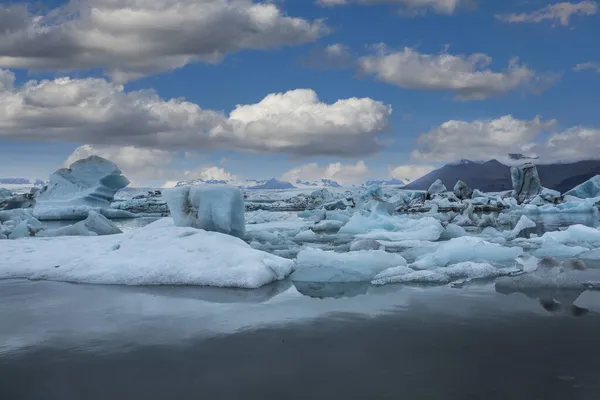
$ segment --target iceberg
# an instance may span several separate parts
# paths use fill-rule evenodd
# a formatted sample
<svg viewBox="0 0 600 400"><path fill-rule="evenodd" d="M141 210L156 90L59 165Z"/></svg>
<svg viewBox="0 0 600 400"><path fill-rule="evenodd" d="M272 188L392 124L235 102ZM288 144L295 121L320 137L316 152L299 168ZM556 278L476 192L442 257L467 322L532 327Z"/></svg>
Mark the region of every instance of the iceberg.
<svg viewBox="0 0 600 400"><path fill-rule="evenodd" d="M498 244L488 242L479 237L462 236L464 237L455 238L443 243L432 253L423 255L417 258L415 262L410 265L411 268L420 269L431 269L437 267L444 267L451 264L469 261L494 263L513 263L523 252L522 247L505 247Z"/></svg>
<svg viewBox="0 0 600 400"><path fill-rule="evenodd" d="M163 195L169 208L172 218L177 226L190 227L228 234L234 236L241 237L245 236L245 211L244 202L241 192L237 187L226 185L206 185L204 186L182 186L164 190Z"/></svg>
<svg viewBox="0 0 600 400"><path fill-rule="evenodd" d="M0 252L0 279L20 278L25 279L50 280L80 283L128 285L197 285L223 287L257 288L271 282L282 280L294 270L294 261L253 249L241 239L224 234L187 227L174 226L172 219L164 218L130 233L91 237L33 238L26 240L5 241Z"/></svg>
<svg viewBox="0 0 600 400"><path fill-rule="evenodd" d="M85 219L90 210L110 209L110 205L117 191L127 186L129 182L122 174L121 170L112 162L98 156L92 156L76 161L67 168L59 169L50 176L49 184L36 193L36 203L34 207L34 216L41 220L56 219ZM117 213L112 215L120 215L127 218L133 214L127 213L121 214ZM111 212L105 212L104 216L111 216Z"/></svg>
<svg viewBox="0 0 600 400"><path fill-rule="evenodd" d="M527 163L517 167L511 167L510 171L513 188L513 197L517 200L519 204L524 202L526 200L531 200L542 192L542 187L536 166L530 163Z"/></svg>
<svg viewBox="0 0 600 400"><path fill-rule="evenodd" d="M600 175L597 175L570 190L565 193L565 196L572 196L583 199L600 197Z"/></svg>
<svg viewBox="0 0 600 400"><path fill-rule="evenodd" d="M447 191L447 189L440 179L438 179L433 183L432 183L427 192L430 196L437 194L443 193Z"/></svg>
<svg viewBox="0 0 600 400"><path fill-rule="evenodd" d="M462 200L470 199L473 195L473 190L469 188L469 186L461 180L459 180L454 187L453 190L454 195L459 199Z"/></svg>
<svg viewBox="0 0 600 400"><path fill-rule="evenodd" d="M338 253L330 251L324 251L319 249L309 248L298 253L297 260L297 268L291 277L292 281L315 282L367 282L380 272L391 267L396 266L406 265L406 261L401 255L393 253L388 253L382 250L371 250L355 251L347 253Z"/></svg>
<svg viewBox="0 0 600 400"><path fill-rule="evenodd" d="M4 210L0 211L0 239L15 239L32 236L43 229L41 222L32 216L29 209L14 209L10 210Z"/></svg>

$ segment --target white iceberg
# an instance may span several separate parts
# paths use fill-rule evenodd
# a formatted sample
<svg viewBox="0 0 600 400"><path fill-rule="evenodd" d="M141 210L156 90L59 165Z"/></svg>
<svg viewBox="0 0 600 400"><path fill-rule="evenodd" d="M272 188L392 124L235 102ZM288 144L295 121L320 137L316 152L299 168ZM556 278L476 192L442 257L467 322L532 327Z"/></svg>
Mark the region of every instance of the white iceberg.
<svg viewBox="0 0 600 400"><path fill-rule="evenodd" d="M346 253L339 253L311 248L300 251L297 257L297 268L290 278L294 281L315 282L364 282L369 281L380 272L390 267L397 266L406 265L406 261L401 255L380 250L366 251L357 251Z"/></svg>
<svg viewBox="0 0 600 400"><path fill-rule="evenodd" d="M423 255L417 258L415 262L410 265L411 268L420 269L430 269L438 267L443 267L454 263L467 262L465 261L496 263L504 264L512 262L523 253L523 249L519 247L505 247L498 244L487 242L481 238L468 236L455 238L443 243L432 253Z"/></svg>
<svg viewBox="0 0 600 400"><path fill-rule="evenodd" d="M233 186L223 185L207 185L203 186L184 186L163 190L163 196L166 201L176 226L190 227L228 234L234 236L243 237L245 233L245 210L243 197L239 189Z"/></svg>
<svg viewBox="0 0 600 400"><path fill-rule="evenodd" d="M403 229L398 231L375 230L367 233L356 235L356 237L361 239L382 240L393 241L416 240L434 241L438 240L444 231L444 229L440 222L434 218L430 217L426 217L416 220L406 219Z"/></svg>
<svg viewBox="0 0 600 400"><path fill-rule="evenodd" d="M447 191L447 189L440 179L437 179L429 188L427 191L428 194L431 195L443 193Z"/></svg>
<svg viewBox="0 0 600 400"><path fill-rule="evenodd" d="M130 233L92 237L34 238L26 240L5 241L0 252L0 279L18 278L51 280L82 283L130 285L201 285L223 287L257 288L271 282L281 280L290 274L295 266L293 261L253 249L242 240L232 236L186 227L176 227L170 218L165 218Z"/></svg>

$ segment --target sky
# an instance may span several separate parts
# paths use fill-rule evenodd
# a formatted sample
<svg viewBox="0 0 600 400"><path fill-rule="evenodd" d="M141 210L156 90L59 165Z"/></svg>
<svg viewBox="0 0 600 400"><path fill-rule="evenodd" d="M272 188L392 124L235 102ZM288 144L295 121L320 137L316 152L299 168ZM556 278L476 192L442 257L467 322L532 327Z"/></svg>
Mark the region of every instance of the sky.
<svg viewBox="0 0 600 400"><path fill-rule="evenodd" d="M93 0L29 2L4 0L0 7L0 177L47 178L52 171L93 153L114 161L133 183L162 182L190 179L333 179L343 184L361 183L366 179L414 179L446 163L462 159L507 161L508 152L537 156L541 162L563 162L597 158L600 153L600 5L594 1L488 0Z"/></svg>

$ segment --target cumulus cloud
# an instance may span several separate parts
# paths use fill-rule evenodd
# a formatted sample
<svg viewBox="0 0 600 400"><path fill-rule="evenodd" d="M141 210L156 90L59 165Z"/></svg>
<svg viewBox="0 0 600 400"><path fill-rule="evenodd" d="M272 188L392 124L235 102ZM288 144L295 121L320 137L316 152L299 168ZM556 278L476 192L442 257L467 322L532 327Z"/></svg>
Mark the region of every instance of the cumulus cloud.
<svg viewBox="0 0 600 400"><path fill-rule="evenodd" d="M173 182L172 186L180 180L202 179L207 180L224 180L237 181L238 177L219 167L213 166L205 166L190 170L183 170L175 168L172 164L178 153L154 149L140 148L131 146L91 145L87 144L78 147L72 152L64 163L64 167L68 167L72 163L80 159L95 155L105 158L116 163L123 172L125 176L136 181L153 180L165 180Z"/></svg>
<svg viewBox="0 0 600 400"><path fill-rule="evenodd" d="M65 141L100 145L129 146L159 149L166 151L204 151L222 149L266 153L284 153L298 155L359 156L375 152L383 147L380 137L387 129L392 107L368 98L348 98L330 104L322 103L312 89L299 89L268 95L257 104L239 105L228 115L221 112L202 109L196 104L180 99L165 100L149 90L125 92L123 86L95 78L78 79L60 78L52 80L30 81L15 89L10 83L14 76L4 71L1 82L9 82L8 88L0 89L0 137L18 140Z"/></svg>
<svg viewBox="0 0 600 400"><path fill-rule="evenodd" d="M548 161L576 161L590 159L600 159L600 129L596 129L582 126L575 126L565 131L552 134L545 143L535 146L532 150L539 154L541 159Z"/></svg>
<svg viewBox="0 0 600 400"><path fill-rule="evenodd" d="M552 21L554 25L568 26L572 17L577 15L582 16L586 16L595 15L598 11L598 4L594 1L585 0L578 3L564 2L549 5L541 9L528 13L518 13L498 15L495 17L503 22L512 23L537 23L545 21Z"/></svg>
<svg viewBox="0 0 600 400"><path fill-rule="evenodd" d="M574 66L573 69L574 71L579 72L587 70L596 70L594 71L600 73L600 64L599 64L595 62L584 62L586 63L581 63Z"/></svg>
<svg viewBox="0 0 600 400"><path fill-rule="evenodd" d="M333 180L341 184L355 184L362 183L370 175L370 170L361 159L354 164L343 164L339 162L330 164L325 166L320 166L316 163L306 164L293 169L282 175L281 180L294 183L299 179L305 181L315 181L323 178Z"/></svg>
<svg viewBox="0 0 600 400"><path fill-rule="evenodd" d="M436 169L434 166L428 165L399 165L401 166L391 167L388 170L388 175L393 178L403 181L407 183L411 182L423 176Z"/></svg>
<svg viewBox="0 0 600 400"><path fill-rule="evenodd" d="M523 65L515 58L510 61L508 67L503 71L494 71L488 68L492 61L491 57L485 54L478 53L467 56L449 54L445 51L440 54L423 54L411 48L406 48L402 51L387 51L384 45L379 45L376 54L359 58L360 71L368 75L372 75L380 81L408 89L450 91L456 94L456 99L469 100L480 100L501 95L518 88L526 88L538 92L544 89L556 79L556 75L538 75L532 70Z"/></svg>
<svg viewBox="0 0 600 400"><path fill-rule="evenodd" d="M497 119L489 120L476 120L471 122L452 120L448 121L426 133L420 135L417 140L416 150L410 155L414 159L440 162L445 161L453 161L464 158L469 159L484 159L497 158L510 153L521 153L530 150L532 140L544 130L553 126L557 122L553 120L544 121L538 116L530 120L518 120L511 115L507 115Z"/></svg>
<svg viewBox="0 0 600 400"><path fill-rule="evenodd" d="M397 5L401 7L400 12L404 15L410 15L415 16L425 14L428 10L438 14L451 15L455 13L460 8L466 6L472 6L476 4L476 0L317 0L317 3L323 6L338 6L352 3L366 5L384 4Z"/></svg>
<svg viewBox="0 0 600 400"><path fill-rule="evenodd" d="M24 5L0 5L0 67L38 69L78 69L101 68L116 81L123 82L143 76L176 68L198 61L213 63L220 61L226 54L245 49L263 50L315 41L329 31L321 20L313 21L287 16L272 2L256 3L250 0L71 0L65 5L51 10L44 14L33 12Z"/></svg>

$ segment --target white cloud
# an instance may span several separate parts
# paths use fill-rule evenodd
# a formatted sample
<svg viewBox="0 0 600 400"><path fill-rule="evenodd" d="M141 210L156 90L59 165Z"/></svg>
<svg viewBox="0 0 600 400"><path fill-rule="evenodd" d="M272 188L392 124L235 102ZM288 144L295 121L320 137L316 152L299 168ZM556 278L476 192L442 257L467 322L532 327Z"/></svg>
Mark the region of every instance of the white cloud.
<svg viewBox="0 0 600 400"><path fill-rule="evenodd" d="M595 62L584 62L586 63L581 63L574 66L573 69L574 71L579 72L587 70L594 70L599 73L600 73L600 64L599 64Z"/></svg>
<svg viewBox="0 0 600 400"><path fill-rule="evenodd" d="M314 41L329 31L322 21L313 21L287 16L272 2L255 3L251 0L72 0L67 4L45 14L33 13L24 5L1 5L0 11L0 67L39 69L79 69L102 68L115 80L121 82L183 66L196 61L218 62L228 53L246 49L263 50Z"/></svg>
<svg viewBox="0 0 600 400"><path fill-rule="evenodd" d="M408 89L450 91L455 93L458 99L467 100L479 100L501 95L518 88L526 88L542 90L556 78L556 76L539 76L525 66L520 64L517 58L510 61L507 69L501 72L494 71L487 68L493 60L488 55L479 53L467 56L461 55L454 55L443 52L439 54L423 54L411 48L406 48L402 51L388 52L384 45L379 45L377 53L370 56L361 57L358 62L363 73L375 76L378 80L404 88Z"/></svg>
<svg viewBox="0 0 600 400"><path fill-rule="evenodd" d="M600 129L596 129L580 126L576 126L562 132L552 134L546 142L533 148L536 153L540 155L540 158L546 161L575 161L591 159L600 159Z"/></svg>
<svg viewBox="0 0 600 400"><path fill-rule="evenodd" d="M355 184L362 183L370 175L370 170L364 162L361 160L353 164L332 163L326 166L320 166L316 163L305 164L289 171L282 175L281 180L294 183L298 179L305 181L316 181L322 179L330 179L342 184Z"/></svg>
<svg viewBox="0 0 600 400"><path fill-rule="evenodd" d="M559 24L563 26L568 26L570 22L571 17L578 15L585 16L595 15L598 11L598 4L594 1L585 0L578 3L564 2L549 5L541 9L528 13L515 13L511 14L497 15L496 18L504 22L511 23L537 23L545 21L552 21L555 25Z"/></svg>
<svg viewBox="0 0 600 400"><path fill-rule="evenodd" d="M366 5L385 4L396 5L401 6L401 13L404 14L408 13L414 15L421 15L425 13L429 10L439 14L452 15L461 7L466 6L470 6L476 4L476 0L317 0L317 3L324 6L336 6L354 3Z"/></svg>
<svg viewBox="0 0 600 400"><path fill-rule="evenodd" d="M507 115L493 120L476 120L471 122L450 120L426 133L420 135L417 141L417 149L412 152L411 157L418 160L427 160L436 162L453 161L464 158L478 160L502 157L509 153L520 153L530 151L532 141L540 132L553 126L556 120L544 121L538 116L529 121L516 119L511 115Z"/></svg>
<svg viewBox="0 0 600 400"><path fill-rule="evenodd" d="M215 111L202 109L196 104L179 99L164 100L151 90L126 92L122 86L94 78L79 79L59 78L54 80L30 81L20 87L0 90L0 137L19 140L62 141L86 143L98 145L129 146L160 149L166 151L208 151L212 149L222 149L270 153L285 153L301 155L358 156L374 152L384 147L379 137L387 130L391 107L369 98L350 98L327 104L320 101L315 92L309 89L300 89L268 95L258 103L238 106L228 115Z"/></svg>
<svg viewBox="0 0 600 400"><path fill-rule="evenodd" d="M388 175L393 178L403 181L407 183L411 182L423 176L437 168L430 165L399 165L401 166L391 167L388 170Z"/></svg>
<svg viewBox="0 0 600 400"><path fill-rule="evenodd" d="M213 166L206 166L191 170L181 170L173 167L172 163L177 156L177 153L154 149L138 148L131 146L96 146L87 144L79 147L74 150L64 163L64 167L68 167L72 163L80 159L95 155L105 158L116 163L126 176L131 180L139 181L158 180L167 180L175 183L181 180L201 179L206 180L224 180L237 181L238 177L219 167Z"/></svg>

